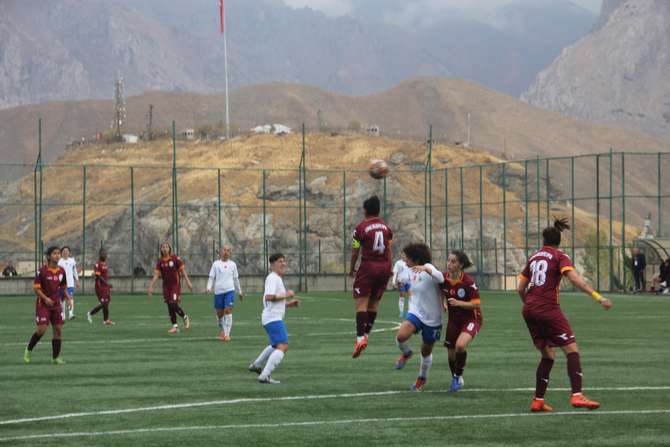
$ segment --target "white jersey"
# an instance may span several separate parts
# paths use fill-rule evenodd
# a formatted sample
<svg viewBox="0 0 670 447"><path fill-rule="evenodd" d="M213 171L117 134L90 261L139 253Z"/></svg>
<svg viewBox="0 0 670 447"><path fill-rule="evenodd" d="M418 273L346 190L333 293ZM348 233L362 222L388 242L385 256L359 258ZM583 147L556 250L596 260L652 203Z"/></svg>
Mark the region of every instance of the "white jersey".
<svg viewBox="0 0 670 447"><path fill-rule="evenodd" d="M410 278L410 289L412 293L409 302L409 313L413 314L417 317L426 325L436 327L442 325L443 305L443 300L441 290L439 285L444 282L444 276L436 267L430 264L425 265L433 269L432 275L425 272L416 273L411 271Z"/></svg>
<svg viewBox="0 0 670 447"><path fill-rule="evenodd" d="M78 279L78 275L76 269L76 260L72 257L66 258L68 259L62 258L58 261L58 266L63 268L66 274L66 284L68 288L75 288L75 283Z"/></svg>
<svg viewBox="0 0 670 447"><path fill-rule="evenodd" d="M399 282L406 284L410 282L411 269L407 266L406 262L401 259L394 264L393 271L393 278L392 283L395 284Z"/></svg>
<svg viewBox="0 0 670 447"><path fill-rule="evenodd" d="M215 295L221 294L235 290L239 293L242 293L239 281L239 276L236 264L234 261L230 260L226 261L220 260L216 260L212 265L209 274L209 278L207 284L207 290L213 290Z"/></svg>
<svg viewBox="0 0 670 447"><path fill-rule="evenodd" d="M271 322L283 320L285 314L286 300L274 301L265 301L265 295L285 296L286 290L282 279L276 272L272 272L266 277L263 300L262 325L265 325Z"/></svg>

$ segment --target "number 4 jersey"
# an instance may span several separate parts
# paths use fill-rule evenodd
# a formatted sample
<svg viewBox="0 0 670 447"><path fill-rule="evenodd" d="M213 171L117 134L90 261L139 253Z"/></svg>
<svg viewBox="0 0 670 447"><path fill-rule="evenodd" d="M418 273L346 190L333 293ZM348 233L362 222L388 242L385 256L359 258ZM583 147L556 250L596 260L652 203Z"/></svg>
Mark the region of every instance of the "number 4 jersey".
<svg viewBox="0 0 670 447"><path fill-rule="evenodd" d="M559 305L559 291L562 275L566 272L574 269L570 258L560 250L553 247L545 246L530 256L527 263L520 276L525 279L529 279L529 283L524 304L524 310L548 311L556 309Z"/></svg>
<svg viewBox="0 0 670 447"><path fill-rule="evenodd" d="M390 270L390 258L387 254L387 248L390 248L390 242L393 236L393 233L380 217L366 219L357 225L353 236L352 247L361 249L362 263L371 261L376 262L384 261L389 263Z"/></svg>

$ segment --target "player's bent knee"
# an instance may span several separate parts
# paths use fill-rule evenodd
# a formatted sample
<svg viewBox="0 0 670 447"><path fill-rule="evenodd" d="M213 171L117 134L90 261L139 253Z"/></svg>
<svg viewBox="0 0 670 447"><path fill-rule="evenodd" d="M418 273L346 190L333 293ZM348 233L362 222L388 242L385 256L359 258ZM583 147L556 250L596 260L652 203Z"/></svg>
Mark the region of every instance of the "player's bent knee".
<svg viewBox="0 0 670 447"><path fill-rule="evenodd" d="M284 343L280 343L276 345L275 348L285 353L288 351L288 344Z"/></svg>

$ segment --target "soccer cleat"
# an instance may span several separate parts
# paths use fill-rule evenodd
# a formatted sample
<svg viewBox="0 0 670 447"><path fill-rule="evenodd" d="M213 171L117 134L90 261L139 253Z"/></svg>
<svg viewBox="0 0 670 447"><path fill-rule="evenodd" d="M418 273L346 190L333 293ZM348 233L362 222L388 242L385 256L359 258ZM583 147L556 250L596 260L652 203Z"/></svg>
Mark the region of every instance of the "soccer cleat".
<svg viewBox="0 0 670 447"><path fill-rule="evenodd" d="M255 373L259 375L261 374L262 370L262 368L257 366L253 363L251 363L248 368L248 371L251 372Z"/></svg>
<svg viewBox="0 0 670 447"><path fill-rule="evenodd" d="M103 320L103 325L111 326L116 324L112 321L110 320L105 320L104 322Z"/></svg>
<svg viewBox="0 0 670 447"><path fill-rule="evenodd" d="M171 327L168 331L168 333L175 334L173 333L177 333L179 332L179 328L176 326Z"/></svg>
<svg viewBox="0 0 670 447"><path fill-rule="evenodd" d="M191 323L190 319L188 315L185 315L183 319L184 323L185 326L184 326L186 330L190 329L191 325Z"/></svg>
<svg viewBox="0 0 670 447"><path fill-rule="evenodd" d="M413 352L411 351L407 354L402 353L395 363L394 366L395 369L400 369L404 368L405 365L408 360L413 356Z"/></svg>
<svg viewBox="0 0 670 447"><path fill-rule="evenodd" d="M590 400L585 396L581 393L576 393L571 396L570 400L570 404L575 408L585 408L593 410L600 407L600 403L596 401Z"/></svg>
<svg viewBox="0 0 670 447"><path fill-rule="evenodd" d="M55 365L62 365L66 363L66 362L59 357L52 359L52 363Z"/></svg>
<svg viewBox="0 0 670 447"><path fill-rule="evenodd" d="M367 345L367 336L365 336L361 338L361 340L356 342L354 350L352 354L352 358L358 358L365 349L366 349Z"/></svg>
<svg viewBox="0 0 670 447"><path fill-rule="evenodd" d="M549 412L553 411L553 408L544 402L544 399L540 399L534 398L531 404L530 408L531 412Z"/></svg>
<svg viewBox="0 0 670 447"><path fill-rule="evenodd" d="M455 392L461 389L462 385L461 382L462 378L454 375L450 386L449 392Z"/></svg>
<svg viewBox="0 0 670 447"><path fill-rule="evenodd" d="M463 376L460 376L459 379L459 383L460 387L463 387L464 385L464 381Z"/></svg>
<svg viewBox="0 0 670 447"><path fill-rule="evenodd" d="M419 376L414 384L412 384L411 389L412 391L419 392L423 390L423 387L427 381L426 378Z"/></svg>
<svg viewBox="0 0 670 447"><path fill-rule="evenodd" d="M87 312L87 314L86 314L88 322L91 324L93 323L92 317L90 313L91 312Z"/></svg>
<svg viewBox="0 0 670 447"><path fill-rule="evenodd" d="M272 379L270 376L263 378L259 376L258 381L259 383L266 384L280 384L281 382L277 380Z"/></svg>
<svg viewBox="0 0 670 447"><path fill-rule="evenodd" d="M75 315L74 314L70 314L68 318L69 320L73 320L75 319Z"/></svg>
<svg viewBox="0 0 670 447"><path fill-rule="evenodd" d="M222 331L218 336L217 338L220 340L225 342L226 341L225 339L225 335Z"/></svg>
<svg viewBox="0 0 670 447"><path fill-rule="evenodd" d="M227 342L229 342L231 339L231 337L226 335L226 336L223 337L222 341Z"/></svg>
<svg viewBox="0 0 670 447"><path fill-rule="evenodd" d="M31 360L31 351L26 348L24 352L24 354L23 359L24 363L29 364Z"/></svg>

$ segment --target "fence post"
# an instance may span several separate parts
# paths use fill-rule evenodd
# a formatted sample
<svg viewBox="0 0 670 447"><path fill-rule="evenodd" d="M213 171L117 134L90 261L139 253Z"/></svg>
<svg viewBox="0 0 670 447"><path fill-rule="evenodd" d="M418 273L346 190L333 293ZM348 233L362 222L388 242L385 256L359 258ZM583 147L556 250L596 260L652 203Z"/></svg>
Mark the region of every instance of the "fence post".
<svg viewBox="0 0 670 447"><path fill-rule="evenodd" d="M222 211L221 188L221 169L217 169L217 212L218 234L218 247L220 248L222 245L222 219L221 215Z"/></svg>
<svg viewBox="0 0 670 447"><path fill-rule="evenodd" d="M661 166L661 152L658 152L657 155L657 232L656 230L657 237L660 237L662 233L662 194L661 177L662 173Z"/></svg>
<svg viewBox="0 0 670 447"><path fill-rule="evenodd" d="M483 212L484 209L483 204L483 167L480 163L479 170L479 238L480 242L479 247L479 263L478 267L480 274L480 280L484 271L484 265L485 265L483 257L484 255L484 249Z"/></svg>
<svg viewBox="0 0 670 447"><path fill-rule="evenodd" d="M172 143L173 148L172 157L172 178L173 200L173 236L175 247L175 251L178 256L179 252L179 234L178 211L178 202L177 179L176 156L176 124L174 120L172 122Z"/></svg>
<svg viewBox="0 0 670 447"><path fill-rule="evenodd" d="M537 220L537 249L540 250L542 242L541 239L541 202L540 169L540 160L539 155L537 155L536 162L536 184Z"/></svg>
<svg viewBox="0 0 670 447"><path fill-rule="evenodd" d="M388 177L384 177L382 181L383 181L383 216L384 222L388 222L388 214L387 207L388 209L387 192L387 181Z"/></svg>
<svg viewBox="0 0 670 447"><path fill-rule="evenodd" d="M524 197L525 207L524 205L525 230L524 235L525 233L525 258L528 259L529 249L529 239L528 235L529 227L529 203L528 186L528 160L524 160Z"/></svg>
<svg viewBox="0 0 670 447"><path fill-rule="evenodd" d="M131 195L131 238L129 268L130 266L131 284L131 293L134 293L135 289L134 261L135 241L135 204L134 181L134 168L130 166Z"/></svg>
<svg viewBox="0 0 670 447"><path fill-rule="evenodd" d="M425 166L424 185L424 238L426 243L432 248L432 125L429 125L427 145L428 152L427 157L427 161Z"/></svg>
<svg viewBox="0 0 670 447"><path fill-rule="evenodd" d="M262 246L263 257L262 264L264 267L264 271L266 277L268 273L268 263L267 240L267 231L266 227L267 223L266 196L266 171L264 168L262 171L262 220L263 224L262 233L262 237L263 241Z"/></svg>
<svg viewBox="0 0 670 447"><path fill-rule="evenodd" d="M347 274L348 274L346 257L347 251L347 220L346 181L346 171L342 171L342 180L343 202L343 232L342 230L343 244L342 260L343 264L343 291L346 292L347 290Z"/></svg>
<svg viewBox="0 0 670 447"><path fill-rule="evenodd" d="M612 150L610 147L609 156L609 185L608 189L609 195L609 279L609 292L613 291L614 279L614 268L613 263L614 261L613 250L613 179L612 173L613 167L613 157Z"/></svg>
<svg viewBox="0 0 670 447"><path fill-rule="evenodd" d="M571 255L574 264L576 262L575 255L575 236L576 232L575 221L575 158L573 155L570 160L571 160L571 173L570 177L571 185Z"/></svg>
<svg viewBox="0 0 670 447"><path fill-rule="evenodd" d="M506 205L507 198L506 197L506 163L503 163L502 167L503 203L503 277L504 275L503 284L503 290L507 290L506 284L507 272L507 255L506 220L507 220ZM497 262L496 267L497 269Z"/></svg>
<svg viewBox="0 0 670 447"><path fill-rule="evenodd" d="M596 290L600 290L600 154L597 154L596 157Z"/></svg>
<svg viewBox="0 0 670 447"><path fill-rule="evenodd" d="M545 186L546 192L545 190L546 208L546 219L547 225L550 221L550 206L551 202L550 193L550 161L548 157L545 161L546 165L545 166L545 171L546 177Z"/></svg>
<svg viewBox="0 0 670 447"><path fill-rule="evenodd" d="M460 166L460 214L461 236L461 242L460 246L461 250L464 250L464 178L463 180L464 173L464 168Z"/></svg>
<svg viewBox="0 0 670 447"><path fill-rule="evenodd" d="M82 276L84 280L82 282L82 294L85 293L85 289L86 283L85 279L86 261L86 206L87 184L87 166L83 164L82 169L83 180L82 183Z"/></svg>
<svg viewBox="0 0 670 447"><path fill-rule="evenodd" d="M621 170L620 174L621 180L621 211L622 215L621 220L621 243L622 259L623 269L622 278L623 294L627 292L627 282L625 250L626 250L626 212L625 189L625 153L621 152Z"/></svg>
<svg viewBox="0 0 670 447"><path fill-rule="evenodd" d="M448 218L449 211L448 190L449 192L448 185L448 168L444 168L444 181L445 187L444 194L445 232L445 266L446 264L446 259L448 259L449 251L449 216Z"/></svg>

